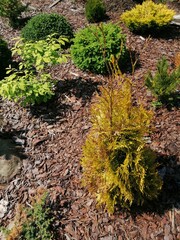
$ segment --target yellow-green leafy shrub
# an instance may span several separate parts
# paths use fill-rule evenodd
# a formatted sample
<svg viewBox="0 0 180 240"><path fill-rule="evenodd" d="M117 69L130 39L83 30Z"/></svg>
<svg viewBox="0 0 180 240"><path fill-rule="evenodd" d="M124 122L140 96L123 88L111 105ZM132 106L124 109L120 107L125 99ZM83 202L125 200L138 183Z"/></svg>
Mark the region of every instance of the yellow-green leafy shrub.
<svg viewBox="0 0 180 240"><path fill-rule="evenodd" d="M108 211L110 212L114 212L116 206L118 205L124 208L130 208L132 204L137 205L142 205L145 200L156 198L161 188L162 183L156 168L157 166L154 153L146 147L143 138L144 134L149 131L149 126L152 114L141 106L133 106L131 95L131 85L129 79L122 79L115 88L111 83L108 87L101 88L101 96L98 96L96 102L92 107L91 117L92 127L87 137L83 150L83 155L81 163L83 168L83 184L96 196L98 204L105 204Z"/></svg>
<svg viewBox="0 0 180 240"><path fill-rule="evenodd" d="M122 20L131 31L144 33L146 32L159 30L167 26L171 21L172 20L175 13L174 10L168 9L167 5L161 4L157 4L150 0L149 0L142 2L142 5L137 5L131 10L124 12L121 16Z"/></svg>
<svg viewBox="0 0 180 240"><path fill-rule="evenodd" d="M7 75L0 83L0 94L3 98L19 102L24 106L38 103L47 102L47 100L51 99L54 94L55 83L52 79L50 74L46 72L48 66L62 63L67 61L67 55L62 53L62 47L68 40L65 38L54 38L54 35L50 35L45 40L41 40L34 42L24 42L22 38L19 39L12 50L12 54L22 59L17 69L10 67L7 71Z"/></svg>

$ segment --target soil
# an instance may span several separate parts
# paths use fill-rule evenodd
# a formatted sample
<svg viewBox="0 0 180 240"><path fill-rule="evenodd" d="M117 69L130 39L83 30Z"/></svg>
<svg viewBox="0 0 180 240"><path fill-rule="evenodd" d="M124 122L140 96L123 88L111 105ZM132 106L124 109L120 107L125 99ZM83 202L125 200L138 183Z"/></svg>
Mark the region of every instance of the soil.
<svg viewBox="0 0 180 240"><path fill-rule="evenodd" d="M80 71L70 60L66 63L49 69L52 76L59 81L55 97L49 103L36 106L23 108L13 102L1 101L0 105L4 120L0 133L12 139L24 149L24 153L27 157L22 159L22 164L16 175L0 187L0 198L5 201L7 210L1 219L1 225L7 226L13 219L15 212L15 206L19 203L28 206L32 199L40 189L46 189L50 192L49 201L50 205L55 214L54 226L57 232L57 239L96 240L147 240L151 239L164 240L175 240L180 239L180 150L179 124L180 120L179 102L174 106L163 106L157 109L152 107L152 102L154 98L144 85L144 76L148 70L155 71L157 62L164 54L168 60L172 69L174 65L174 57L180 50L180 30L178 26L173 25L169 30L158 37L148 37L132 34L123 24L119 23L127 36L127 46L139 56L139 65L133 76L127 73L133 80L133 94L135 101L141 101L146 108L154 110L154 117L152 123L152 134L147 140L147 144L156 152L160 163L159 172L163 178L164 184L160 197L143 208L134 209L130 212L119 210L110 216L102 207L97 208L95 198L81 185L82 173L80 162L82 154L82 148L91 125L90 120L90 108L99 86L105 80L103 76ZM53 2L49 0L38 1L34 0L24 2L30 2L30 10L26 16L32 16L42 12L56 12L65 16L71 23L75 31L88 24L84 14L84 3L79 1L62 0L53 6L49 7ZM119 22L119 16L124 10L132 8L135 3L131 1L106 0L107 12L110 21ZM19 30L15 30L9 27L7 21L0 19L0 33L8 42L11 47L14 43L13 38L19 35ZM180 2L170 2L170 7L175 9L176 13L180 13Z"/></svg>

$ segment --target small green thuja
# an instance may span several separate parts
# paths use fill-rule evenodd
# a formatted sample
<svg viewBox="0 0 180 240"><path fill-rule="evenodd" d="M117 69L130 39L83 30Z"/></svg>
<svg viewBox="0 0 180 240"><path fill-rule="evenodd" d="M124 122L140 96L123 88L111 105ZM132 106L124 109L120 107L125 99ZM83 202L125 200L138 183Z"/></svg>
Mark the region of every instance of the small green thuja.
<svg viewBox="0 0 180 240"><path fill-rule="evenodd" d="M55 64L59 64L67 61L67 55L62 54L61 46L67 42L67 39L61 38L55 39L52 34L46 40L42 40L35 42L24 42L21 38L16 42L15 46L12 50L13 55L18 55L21 59L18 69L10 68L7 71L8 76L3 79L0 83L0 95L4 98L17 102L21 102L23 106L30 104L45 102L49 99L54 95L54 83L50 75L45 72L46 67Z"/></svg>
<svg viewBox="0 0 180 240"><path fill-rule="evenodd" d="M91 25L83 29L79 30L76 34L71 47L71 54L73 62L82 70L88 70L95 73L102 74L108 74L108 63L112 55L119 59L119 64L127 62L126 35L122 33L122 29L115 24L110 23L106 24L102 23L99 25Z"/></svg>
<svg viewBox="0 0 180 240"><path fill-rule="evenodd" d="M163 58L159 60L157 64L157 70L153 75L150 71L147 75L145 79L145 83L146 85L158 99L158 101L162 103L164 102L168 102L168 99L170 99L172 95L176 91L177 87L180 83L180 66L175 69L171 71L169 69L169 65L167 60L165 57L161 57Z"/></svg>
<svg viewBox="0 0 180 240"><path fill-rule="evenodd" d="M96 102L92 105L91 117L92 127L87 137L83 150L83 156L81 162L83 169L83 185L87 187L89 191L96 196L98 204L104 204L109 212L114 212L117 205L123 208L129 208L133 205L141 205L148 200L156 198L161 190L162 182L157 170L157 165L154 154L151 150L147 148L143 139L144 135L149 132L149 125L152 117L152 113L144 109L143 106L135 106L132 101L131 92L131 81L124 76L116 76L111 78L105 87L101 87L101 95L96 97Z"/></svg>
<svg viewBox="0 0 180 240"><path fill-rule="evenodd" d="M43 194L35 196L34 202L32 204L29 208L19 205L16 209L16 213L14 221L14 225L11 230L3 229L3 231L6 236L6 240L17 240L15 239L22 240L49 240L53 239L54 233L53 235L52 227L53 219L50 208L48 207L47 202L48 193L44 192Z"/></svg>
<svg viewBox="0 0 180 240"><path fill-rule="evenodd" d="M85 12L87 20L92 23L99 22L103 20L104 18L105 20L106 14L106 8L104 3L103 0L87 0L85 7Z"/></svg>
<svg viewBox="0 0 180 240"><path fill-rule="evenodd" d="M21 1L19 0L1 0L0 5L0 16L4 17L9 19L9 22L12 27L15 28L19 26L19 18L20 18L22 13L27 10L28 5L23 5Z"/></svg>
<svg viewBox="0 0 180 240"><path fill-rule="evenodd" d="M50 227L54 218L50 217L50 210L46 205L47 193L45 193L38 201L34 203L33 208L28 209L26 215L27 213L27 220L23 223L22 228L21 238L20 239L32 240L36 239L37 240L49 240L53 239L53 234Z"/></svg>

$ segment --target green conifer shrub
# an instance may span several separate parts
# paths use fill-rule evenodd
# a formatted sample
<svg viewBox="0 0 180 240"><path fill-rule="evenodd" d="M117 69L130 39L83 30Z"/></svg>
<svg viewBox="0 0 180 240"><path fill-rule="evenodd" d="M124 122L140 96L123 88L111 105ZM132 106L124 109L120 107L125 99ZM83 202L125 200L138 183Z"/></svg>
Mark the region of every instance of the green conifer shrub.
<svg viewBox="0 0 180 240"><path fill-rule="evenodd" d="M23 5L21 1L19 0L1 0L0 5L0 16L4 17L9 19L9 24L14 28L18 27L19 23L19 21L18 21L21 16L22 13L27 10L28 5Z"/></svg>
<svg viewBox="0 0 180 240"><path fill-rule="evenodd" d="M73 36L73 31L72 27L69 22L68 22L64 16L54 13L49 13L51 14L46 13L42 13L37 15L30 19L22 30L21 33L22 38L23 38L27 41L35 41L39 40L44 39L49 35L57 33L56 34L57 37L63 36L69 39L70 40Z"/></svg>
<svg viewBox="0 0 180 240"><path fill-rule="evenodd" d="M108 63L112 55L113 55L120 59L120 62L124 63L127 59L126 36L122 32L121 28L116 25L111 23L106 24L102 24L98 26L96 25L91 25L83 29L79 30L76 34L71 47L71 54L73 61L80 69L84 70L88 70L95 73L102 74L106 74L108 71Z"/></svg>
<svg viewBox="0 0 180 240"><path fill-rule="evenodd" d="M174 10L168 9L167 5L161 4L157 4L155 3L151 0L147 0L142 3L142 5L139 4L135 6L132 10L129 10L125 12L120 16L122 20L131 31L136 32L144 33L151 32L153 33L162 29L165 27L167 27L172 20L175 13Z"/></svg>
<svg viewBox="0 0 180 240"><path fill-rule="evenodd" d="M159 60L157 64L157 70L155 74L152 74L150 71L145 78L145 83L146 85L158 99L158 101L162 103L164 102L168 102L168 100L171 96L175 92L177 88L180 83L180 66L175 69L171 71L169 71L169 67L167 59L165 57L161 57L163 58Z"/></svg>
<svg viewBox="0 0 180 240"><path fill-rule="evenodd" d="M104 0L87 0L85 7L85 14L88 21L92 23L99 22L105 19L106 15L106 10L105 5L103 1Z"/></svg>
<svg viewBox="0 0 180 240"><path fill-rule="evenodd" d="M8 47L7 42L1 38L0 39L0 63L1 61L0 68L0 79L1 79L5 76L6 70L6 69L10 63L11 61L11 51Z"/></svg>
<svg viewBox="0 0 180 240"><path fill-rule="evenodd" d="M114 87L114 80L105 87L101 87L101 95L97 97L96 102L92 105L91 117L92 127L87 137L83 150L83 156L81 162L83 169L83 185L87 187L90 192L96 196L98 204L105 204L106 208L109 212L114 212L116 206L129 209L133 205L141 205L148 200L156 198L160 191L162 184L161 179L157 171L157 165L154 153L146 147L143 138L144 134L149 132L149 126L152 114L141 106L133 106L131 95L131 84L129 80L123 77L123 79L118 79L119 83L117 81Z"/></svg>
<svg viewBox="0 0 180 240"><path fill-rule="evenodd" d="M51 212L50 208L48 207L47 200L48 194L49 193L45 192L42 195L38 194L35 198L31 206L31 208L28 208L22 205L18 205L16 209L16 214L14 220L14 226L9 230L2 228L2 230L6 236L6 240L15 240L19 239L24 240L50 240L54 239L54 235L52 229L53 218Z"/></svg>

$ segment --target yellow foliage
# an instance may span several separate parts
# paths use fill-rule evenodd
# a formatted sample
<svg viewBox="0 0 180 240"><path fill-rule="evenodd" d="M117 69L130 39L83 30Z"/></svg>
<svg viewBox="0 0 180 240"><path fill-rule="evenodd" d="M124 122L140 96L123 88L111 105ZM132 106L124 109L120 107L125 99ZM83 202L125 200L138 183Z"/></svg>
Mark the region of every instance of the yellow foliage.
<svg viewBox="0 0 180 240"><path fill-rule="evenodd" d="M124 77L122 78L119 77L119 82L116 81L112 78L106 86L101 88L101 95L97 97L97 101L93 104L91 114L92 127L86 140L83 150L83 156L81 162L83 169L83 184L96 196L98 204L105 204L108 211L110 212L114 212L115 206L120 205L123 207L128 208L133 204L142 205L145 199L152 199L156 197L161 187L161 181L156 169L155 157L151 150L146 148L142 137L149 131L149 126L152 115L152 113L146 110L141 106L134 106L131 97L131 84L130 80Z"/></svg>
<svg viewBox="0 0 180 240"><path fill-rule="evenodd" d="M172 20L175 14L174 10L168 9L168 7L164 4L157 4L155 3L151 0L147 0L142 3L142 5L139 4L135 6L132 10L128 10L121 15L122 22L123 21L131 31L139 31L144 32L150 29L153 30L157 30L163 27L168 25Z"/></svg>
<svg viewBox="0 0 180 240"><path fill-rule="evenodd" d="M180 67L180 52L178 52L175 56L174 63L175 61L175 66L176 68Z"/></svg>

